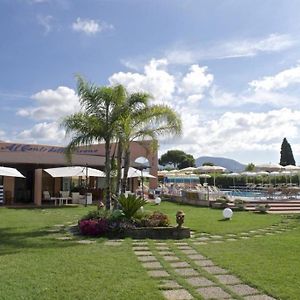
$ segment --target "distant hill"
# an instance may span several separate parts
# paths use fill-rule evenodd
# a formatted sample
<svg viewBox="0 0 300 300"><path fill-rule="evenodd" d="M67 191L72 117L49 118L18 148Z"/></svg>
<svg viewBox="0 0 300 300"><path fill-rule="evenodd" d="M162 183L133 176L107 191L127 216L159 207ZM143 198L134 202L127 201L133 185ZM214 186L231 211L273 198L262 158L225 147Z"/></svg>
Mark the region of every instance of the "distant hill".
<svg viewBox="0 0 300 300"><path fill-rule="evenodd" d="M221 157L215 157L203 156L196 159L196 166L202 166L202 164L206 162L210 162L216 165L224 167L228 170L226 171L237 172L245 171L244 170L246 166L247 165L242 164L235 160Z"/></svg>

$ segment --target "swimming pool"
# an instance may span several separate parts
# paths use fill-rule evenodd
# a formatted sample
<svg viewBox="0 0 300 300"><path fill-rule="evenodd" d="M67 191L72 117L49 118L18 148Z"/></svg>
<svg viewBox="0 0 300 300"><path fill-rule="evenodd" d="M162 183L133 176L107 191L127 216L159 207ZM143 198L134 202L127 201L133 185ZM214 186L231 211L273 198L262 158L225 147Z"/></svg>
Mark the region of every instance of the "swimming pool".
<svg viewBox="0 0 300 300"><path fill-rule="evenodd" d="M257 191L241 190L232 190L226 189L228 190L222 190L226 195L237 198L237 197L248 198L259 198L266 197L266 193L265 193L261 191Z"/></svg>

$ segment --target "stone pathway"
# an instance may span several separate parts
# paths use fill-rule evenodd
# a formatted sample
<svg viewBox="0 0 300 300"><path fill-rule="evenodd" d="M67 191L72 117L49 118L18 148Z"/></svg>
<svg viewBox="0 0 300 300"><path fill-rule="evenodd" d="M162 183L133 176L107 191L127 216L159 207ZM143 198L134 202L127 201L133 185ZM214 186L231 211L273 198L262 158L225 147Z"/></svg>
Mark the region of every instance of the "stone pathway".
<svg viewBox="0 0 300 300"><path fill-rule="evenodd" d="M239 278L232 274L227 270L215 265L213 261L209 259L191 246L190 243L171 241L163 245L165 251L161 251L162 243L155 241L135 241L133 244L133 250L138 259L146 270L149 276L157 280L160 288L165 299L170 300L207 299L232 299L265 300L275 299L242 282Z"/></svg>

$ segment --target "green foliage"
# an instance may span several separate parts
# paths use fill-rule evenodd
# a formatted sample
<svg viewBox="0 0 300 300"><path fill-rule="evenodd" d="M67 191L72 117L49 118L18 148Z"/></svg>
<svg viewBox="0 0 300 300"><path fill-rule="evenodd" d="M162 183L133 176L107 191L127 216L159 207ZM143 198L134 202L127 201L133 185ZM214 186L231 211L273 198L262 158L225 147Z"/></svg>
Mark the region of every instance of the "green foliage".
<svg viewBox="0 0 300 300"><path fill-rule="evenodd" d="M249 163L245 168L245 172L246 171L250 172L255 170L255 165L253 163Z"/></svg>
<svg viewBox="0 0 300 300"><path fill-rule="evenodd" d="M284 138L281 146L280 156L281 154L280 161L280 165L284 166L291 165L296 165L292 150L291 146L288 142L286 138Z"/></svg>
<svg viewBox="0 0 300 300"><path fill-rule="evenodd" d="M86 220L99 219L104 218L109 219L111 215L111 211L103 209L97 210L99 209L91 211L90 211L80 219L82 220Z"/></svg>
<svg viewBox="0 0 300 300"><path fill-rule="evenodd" d="M170 225L170 221L167 215L163 213L158 211L154 211L152 214L142 219L142 226L147 227L166 227Z"/></svg>
<svg viewBox="0 0 300 300"><path fill-rule="evenodd" d="M210 162L205 162L201 165L204 166L214 166L214 163Z"/></svg>
<svg viewBox="0 0 300 300"><path fill-rule="evenodd" d="M174 165L175 168L179 167L181 170L181 168L190 167L194 167L195 165L195 160L193 156L184 152L180 150L170 150L163 154L159 160L159 164L164 165L170 164Z"/></svg>
<svg viewBox="0 0 300 300"><path fill-rule="evenodd" d="M245 210L245 208L246 202L244 200L240 199L235 199L234 201L234 205L235 209L240 210Z"/></svg>
<svg viewBox="0 0 300 300"><path fill-rule="evenodd" d="M258 204L257 206L256 204L255 210L261 213L265 213L270 209L270 205L266 204Z"/></svg>
<svg viewBox="0 0 300 300"><path fill-rule="evenodd" d="M126 198L124 194L122 194L118 199L119 202L122 207L122 210L126 218L131 219L141 207L147 203L148 202L140 197L133 195L128 195Z"/></svg>

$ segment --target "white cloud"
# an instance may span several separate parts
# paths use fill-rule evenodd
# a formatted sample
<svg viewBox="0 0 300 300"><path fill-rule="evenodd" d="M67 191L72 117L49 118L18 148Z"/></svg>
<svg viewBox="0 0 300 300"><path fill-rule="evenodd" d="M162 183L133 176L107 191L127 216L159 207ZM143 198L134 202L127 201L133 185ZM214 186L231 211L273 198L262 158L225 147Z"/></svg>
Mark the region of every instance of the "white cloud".
<svg viewBox="0 0 300 300"><path fill-rule="evenodd" d="M139 73L123 72L116 73L109 77L109 81L111 85L119 84L123 84L127 88L129 92L135 92L142 91L147 92L152 94L156 101L170 101L175 91L175 77L166 71L165 68L168 64L167 60L162 59L158 60L152 59L144 68L144 74Z"/></svg>
<svg viewBox="0 0 300 300"><path fill-rule="evenodd" d="M187 101L190 102L194 103L202 99L204 91L211 86L212 83L214 78L212 74L207 73L207 67L199 67L201 66L195 64L190 67L190 72L186 74L183 78L181 82L180 88L180 92L186 95L188 95Z"/></svg>
<svg viewBox="0 0 300 300"><path fill-rule="evenodd" d="M91 19L82 19L78 17L74 23L73 21L72 28L73 30L78 32L82 32L88 35L94 35L99 32L105 31L106 30L110 30L114 29L113 25L105 23L106 22L99 22L95 20Z"/></svg>
<svg viewBox="0 0 300 300"><path fill-rule="evenodd" d="M293 84L299 84L300 82L300 65L296 65L298 66L294 67L284 70L273 76L267 76L260 80L253 80L248 84L256 90L261 90L268 91L284 89Z"/></svg>
<svg viewBox="0 0 300 300"><path fill-rule="evenodd" d="M165 56L171 64L191 64L206 59L220 59L244 57L252 57L264 52L276 52L285 50L292 47L297 42L290 35L284 34L275 34L273 33L266 37L253 39L240 39L217 43L210 45L193 46L193 49L189 49L184 46L180 46L176 45L175 49L169 49L165 51Z"/></svg>
<svg viewBox="0 0 300 300"><path fill-rule="evenodd" d="M16 137L18 141L25 141L29 143L50 143L60 144L64 141L65 135L65 131L61 128L57 122L51 122L49 123L45 122L41 122L43 123L38 123L34 125L31 129L24 130L19 133Z"/></svg>
<svg viewBox="0 0 300 300"><path fill-rule="evenodd" d="M29 107L20 109L17 114L24 117L28 117L32 118L36 120L56 120L69 114L79 111L80 108L79 99L74 90L64 86L60 86L55 90L50 89L41 91L35 94L30 98L36 100L38 107Z"/></svg>
<svg viewBox="0 0 300 300"><path fill-rule="evenodd" d="M42 15L38 15L37 18L38 23L44 28L44 34L47 35L52 29L52 23L51 25L53 18L51 15L44 16Z"/></svg>

